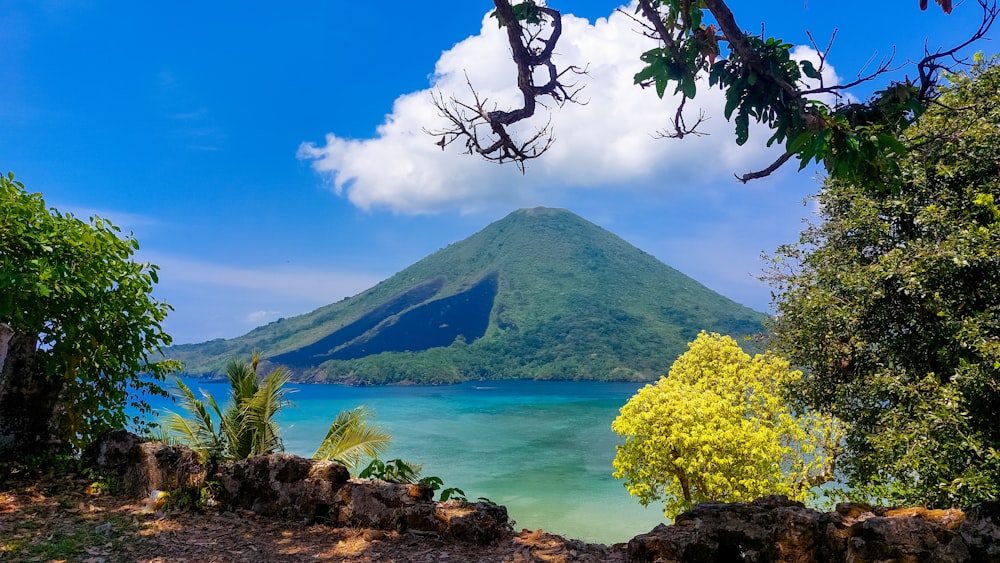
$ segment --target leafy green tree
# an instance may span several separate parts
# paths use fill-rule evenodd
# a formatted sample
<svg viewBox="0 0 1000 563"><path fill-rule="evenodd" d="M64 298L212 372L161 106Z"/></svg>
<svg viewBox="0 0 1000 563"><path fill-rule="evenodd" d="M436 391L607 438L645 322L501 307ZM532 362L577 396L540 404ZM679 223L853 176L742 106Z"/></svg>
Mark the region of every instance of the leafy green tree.
<svg viewBox="0 0 1000 563"><path fill-rule="evenodd" d="M681 100L668 135L677 138L696 133L705 115L685 116L685 101L695 98L705 76L709 87L720 87L726 94L725 117L734 121L738 145L748 141L750 121L761 123L772 131L767 143L786 147L784 153L768 167L738 177L744 182L769 175L794 157L805 167L812 161L823 164L831 177L867 181L872 189L894 189L899 159L907 150L897 137L935 100L939 76L962 50L986 35L999 13L995 0L979 0L983 21L966 42L930 53L912 64L915 81L889 82L866 101L830 105L822 101L824 95L840 98L848 89L876 79L893 69L892 59L883 60L873 72L847 84L827 84L822 77L827 52L820 52L820 65L791 59L791 44L744 30L724 0L637 0L635 10L638 29L657 44L638 56L646 66L634 76L635 84L652 88L662 98L671 86ZM510 127L535 115L540 97L561 105L575 100L578 90L565 76L585 72L574 67L559 68L553 58L562 34L561 14L551 2L495 0L494 18L506 29L521 95L521 106L500 110L474 92L472 102L435 96L435 104L451 125L431 133L443 148L458 139L469 154L478 154L489 160L516 163L523 171L524 161L541 156L554 142L548 126L526 128L533 132L523 139ZM940 0L943 11L951 13L951 0Z"/></svg>
<svg viewBox="0 0 1000 563"><path fill-rule="evenodd" d="M1000 66L979 56L969 72L951 75L941 97L905 135L913 151L900 161L900 186L896 191L872 191L866 185L834 178L826 182L817 199L821 221L805 229L798 242L778 249L770 273L778 315L774 318L774 347L794 363L810 368L801 385L805 403L828 412L849 424L842 467L857 493L895 502L910 502L939 506L967 505L1000 493L1000 298Z"/></svg>
<svg viewBox="0 0 1000 563"><path fill-rule="evenodd" d="M141 392L164 393L157 383L177 368L176 362L163 361L159 351L171 341L160 326L171 307L150 296L157 279L157 266L132 260L139 244L132 236L122 237L118 228L97 216L86 222L47 207L40 193L28 193L12 174L0 177L0 457L47 454L85 446L104 431L140 422L137 415L131 422L125 410L130 405L143 412L149 409L141 400Z"/></svg>
<svg viewBox="0 0 1000 563"><path fill-rule="evenodd" d="M180 379L176 380L177 391L176 395L187 417L171 412L161 422L161 433L156 437L169 442L180 442L197 451L203 460L214 462L245 459L252 456L270 454L284 450L277 419L281 410L293 404L287 398L291 372L280 366L261 379L257 375L259 357L255 352L250 363L236 359L229 363L226 371L230 386L230 395L225 407L221 407L211 394L202 392L202 400ZM339 461L349 468L357 468L364 458L376 458L386 451L391 438L388 434L368 422L372 412L362 406L352 410L339 413L313 457L318 459Z"/></svg>
<svg viewBox="0 0 1000 563"><path fill-rule="evenodd" d="M731 337L702 332L672 366L669 375L643 388L625 404L611 428L626 439L617 449L614 478L625 479L626 489L644 505L664 499L664 514L670 518L702 501L748 501L767 494L780 494L805 501L811 488L831 479L834 460L831 450L838 440L838 430L832 419L794 411L782 397L782 389L802 378L802 372L790 369L788 362L769 353L750 358Z"/></svg>

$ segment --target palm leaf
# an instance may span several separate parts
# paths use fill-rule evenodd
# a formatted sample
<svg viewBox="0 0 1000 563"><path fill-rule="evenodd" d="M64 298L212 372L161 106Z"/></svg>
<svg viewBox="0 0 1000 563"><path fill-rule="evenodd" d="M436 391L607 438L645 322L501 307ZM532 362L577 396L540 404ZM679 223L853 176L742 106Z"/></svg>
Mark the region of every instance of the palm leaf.
<svg viewBox="0 0 1000 563"><path fill-rule="evenodd" d="M340 412L334 420L323 441L312 457L321 460L336 460L352 470L358 467L364 458L376 459L387 451L392 437L380 427L367 422L374 413L363 405L351 410Z"/></svg>
<svg viewBox="0 0 1000 563"><path fill-rule="evenodd" d="M180 405L190 416L186 418L177 413L169 411L162 425L165 434L178 441L187 445L197 452L203 460L218 455L224 449L221 438L216 431L212 417L204 403L196 397L191 389L179 379L174 380L179 392L175 394L180 400ZM208 393L203 394L218 415L218 408L214 401Z"/></svg>
<svg viewBox="0 0 1000 563"><path fill-rule="evenodd" d="M222 433L227 436L228 444L228 456L232 459L244 459L254 454L254 429L247 421L247 411L250 403L258 391L258 383L255 370L256 360L252 365L242 360L232 360L227 365L226 371L230 384L229 400L221 420Z"/></svg>
<svg viewBox="0 0 1000 563"><path fill-rule="evenodd" d="M278 367L260 381L256 373L260 358L255 352L250 362L230 360L226 370L230 385L228 402L223 410L212 395L202 391L203 400L197 398L190 388L178 378L176 395L187 417L171 412L161 423L161 436L168 440L177 440L195 449L204 460L213 459L239 460L255 455L264 455L284 450L277 419L282 409L293 404L286 396L295 390L287 388L292 375L286 368ZM364 406L338 413L321 445L314 455L315 459L336 460L354 470L364 458L376 459L387 451L391 438L383 429L368 422L373 413ZM214 421L218 419L218 431Z"/></svg>
<svg viewBox="0 0 1000 563"><path fill-rule="evenodd" d="M245 403L244 415L247 424L252 430L252 447L253 455L262 455L284 450L276 418L282 409L293 404L285 397L292 391L286 387L290 380L290 374L286 369L279 367L270 373L264 380L252 398Z"/></svg>

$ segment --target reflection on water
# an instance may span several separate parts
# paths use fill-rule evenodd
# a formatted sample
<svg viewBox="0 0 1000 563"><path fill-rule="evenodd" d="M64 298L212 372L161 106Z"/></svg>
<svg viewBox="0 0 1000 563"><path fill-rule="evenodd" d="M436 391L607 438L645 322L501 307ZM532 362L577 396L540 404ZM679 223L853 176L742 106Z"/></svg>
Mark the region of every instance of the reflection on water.
<svg viewBox="0 0 1000 563"><path fill-rule="evenodd" d="M609 428L619 409L641 385L634 383L491 381L449 386L351 387L324 385L298 385L291 397L296 407L287 409L281 421L287 452L311 456L337 412L363 404L375 409L375 420L394 436L388 457L423 464L423 474L442 477L446 487L461 487L471 500L482 496L507 507L518 528L540 528L569 537L604 543L623 542L663 521L660 506L641 507L611 475L617 437ZM191 381L191 385L212 393L221 402L227 395L226 384Z"/></svg>

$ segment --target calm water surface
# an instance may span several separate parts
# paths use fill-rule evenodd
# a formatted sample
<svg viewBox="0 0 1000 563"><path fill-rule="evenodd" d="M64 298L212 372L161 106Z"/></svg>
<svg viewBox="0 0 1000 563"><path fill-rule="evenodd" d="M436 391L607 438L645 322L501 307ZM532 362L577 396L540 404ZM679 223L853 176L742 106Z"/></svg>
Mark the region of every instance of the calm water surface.
<svg viewBox="0 0 1000 563"><path fill-rule="evenodd" d="M611 475L618 436L609 429L622 404L642 385L634 383L491 381L448 386L352 387L329 385L296 385L292 396L295 407L287 409L281 420L286 451L310 457L324 436L334 416L341 410L364 404L375 410L375 420L393 435L393 442L386 459L399 458L424 465L422 474L442 477L446 487L461 487L471 500L482 496L507 507L518 528L542 529L569 537L604 543L623 542L663 521L660 506L641 507ZM227 384L188 382L193 386L212 393L221 403L227 395Z"/></svg>

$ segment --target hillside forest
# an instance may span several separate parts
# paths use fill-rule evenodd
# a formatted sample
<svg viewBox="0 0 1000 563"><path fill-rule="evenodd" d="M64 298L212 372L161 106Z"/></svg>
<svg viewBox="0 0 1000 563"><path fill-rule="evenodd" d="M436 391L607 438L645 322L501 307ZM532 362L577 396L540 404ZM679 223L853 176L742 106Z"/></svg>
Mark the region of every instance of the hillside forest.
<svg viewBox="0 0 1000 563"><path fill-rule="evenodd" d="M732 335L759 351L759 344L743 339L761 333L764 315L727 299L607 231L564 209L535 208L516 211L465 239L447 246L359 295L297 317L272 322L237 338L168 348L168 357L184 362L187 373L212 378L229 358L259 352L264 362L288 367L298 381L368 384L407 383L438 384L480 379L653 380L702 329Z"/></svg>

